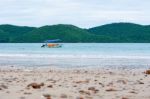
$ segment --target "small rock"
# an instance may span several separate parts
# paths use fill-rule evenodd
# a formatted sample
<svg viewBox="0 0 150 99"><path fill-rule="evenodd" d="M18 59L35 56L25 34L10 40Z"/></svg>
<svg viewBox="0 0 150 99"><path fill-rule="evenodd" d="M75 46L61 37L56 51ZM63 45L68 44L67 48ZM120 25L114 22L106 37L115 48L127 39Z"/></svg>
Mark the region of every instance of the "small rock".
<svg viewBox="0 0 150 99"><path fill-rule="evenodd" d="M72 86L75 87L77 87L77 85Z"/></svg>
<svg viewBox="0 0 150 99"><path fill-rule="evenodd" d="M61 96L59 97L63 98L67 98L67 95L65 94L61 94Z"/></svg>
<svg viewBox="0 0 150 99"><path fill-rule="evenodd" d="M46 86L49 88L53 88L53 85L48 85L50 86Z"/></svg>
<svg viewBox="0 0 150 99"><path fill-rule="evenodd" d="M137 94L137 92L133 91L128 92L131 93Z"/></svg>
<svg viewBox="0 0 150 99"><path fill-rule="evenodd" d="M145 74L149 74L150 76L150 70L146 70L145 73Z"/></svg>
<svg viewBox="0 0 150 99"><path fill-rule="evenodd" d="M90 90L94 92L95 93L97 93L99 90L94 87L89 87L88 90Z"/></svg>
<svg viewBox="0 0 150 99"><path fill-rule="evenodd" d="M95 87L89 87L88 90L95 90Z"/></svg>
<svg viewBox="0 0 150 99"><path fill-rule="evenodd" d="M75 81L73 82L79 84L82 83L89 83L89 80L84 80L82 81Z"/></svg>
<svg viewBox="0 0 150 99"><path fill-rule="evenodd" d="M1 86L0 84L0 89L8 89L8 87L7 86L2 84Z"/></svg>
<svg viewBox="0 0 150 99"><path fill-rule="evenodd" d="M49 94L43 94L43 96L47 99L51 99L51 95Z"/></svg>
<svg viewBox="0 0 150 99"><path fill-rule="evenodd" d="M99 86L100 84L103 88L105 85L103 83L99 82Z"/></svg>
<svg viewBox="0 0 150 99"><path fill-rule="evenodd" d="M130 98L125 97L122 97L122 99L128 99Z"/></svg>
<svg viewBox="0 0 150 99"><path fill-rule="evenodd" d="M47 99L51 99L51 97L47 97Z"/></svg>
<svg viewBox="0 0 150 99"><path fill-rule="evenodd" d="M39 84L42 86L44 86L44 83Z"/></svg>
<svg viewBox="0 0 150 99"><path fill-rule="evenodd" d="M139 85L140 84L145 84L143 82L138 80Z"/></svg>
<svg viewBox="0 0 150 99"><path fill-rule="evenodd" d="M117 91L117 90L113 88L109 88L105 90L109 92L113 91Z"/></svg>
<svg viewBox="0 0 150 99"><path fill-rule="evenodd" d="M31 87L35 89L40 89L43 85L44 87L44 83L39 84L37 83L32 83L30 84L26 87Z"/></svg>
<svg viewBox="0 0 150 99"><path fill-rule="evenodd" d="M90 92L88 91L80 90L79 93L84 94L90 95Z"/></svg>

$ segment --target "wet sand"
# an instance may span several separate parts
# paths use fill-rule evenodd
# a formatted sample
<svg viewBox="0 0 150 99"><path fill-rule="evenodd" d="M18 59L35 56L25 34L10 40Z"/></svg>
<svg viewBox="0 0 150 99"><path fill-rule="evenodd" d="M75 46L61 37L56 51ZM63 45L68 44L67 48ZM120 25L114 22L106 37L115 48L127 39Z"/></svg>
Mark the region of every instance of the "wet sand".
<svg viewBox="0 0 150 99"><path fill-rule="evenodd" d="M48 68L38 69L27 69L5 68L1 68L0 71L0 99L150 99L150 75L145 74L143 70L127 70L119 69L121 70L101 69L74 69L70 70L62 69L52 69Z"/></svg>

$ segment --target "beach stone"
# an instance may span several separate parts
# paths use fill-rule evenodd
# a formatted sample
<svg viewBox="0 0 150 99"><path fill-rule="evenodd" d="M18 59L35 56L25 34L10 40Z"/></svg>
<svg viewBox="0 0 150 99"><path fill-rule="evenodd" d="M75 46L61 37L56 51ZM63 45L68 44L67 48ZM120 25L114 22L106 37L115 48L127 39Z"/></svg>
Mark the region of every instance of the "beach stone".
<svg viewBox="0 0 150 99"><path fill-rule="evenodd" d="M44 87L44 83L39 84L37 83L32 83L30 84L26 87L31 87L35 89L40 89L43 85Z"/></svg>
<svg viewBox="0 0 150 99"><path fill-rule="evenodd" d="M146 77L147 77L147 75L143 75Z"/></svg>
<svg viewBox="0 0 150 99"><path fill-rule="evenodd" d="M46 84L42 83L39 85L43 86Z"/></svg>
<svg viewBox="0 0 150 99"><path fill-rule="evenodd" d="M92 92L96 93L99 92L99 91L100 90L96 89Z"/></svg>
<svg viewBox="0 0 150 99"><path fill-rule="evenodd" d="M103 83L99 82L99 86L100 84L102 87L106 87L105 86Z"/></svg>
<svg viewBox="0 0 150 99"><path fill-rule="evenodd" d="M89 87L88 90L95 90L95 87Z"/></svg>
<svg viewBox="0 0 150 99"><path fill-rule="evenodd" d="M150 75L150 70L146 70L145 73L146 74Z"/></svg>
<svg viewBox="0 0 150 99"><path fill-rule="evenodd" d="M0 88L3 89L8 89L8 86L2 84L1 86L0 84Z"/></svg>
<svg viewBox="0 0 150 99"><path fill-rule="evenodd" d="M73 87L77 87L77 85L73 85Z"/></svg>
<svg viewBox="0 0 150 99"><path fill-rule="evenodd" d="M83 83L89 83L89 80L85 80L81 81L73 81L78 84Z"/></svg>
<svg viewBox="0 0 150 99"><path fill-rule="evenodd" d="M130 98L124 97L120 98L123 99L128 99Z"/></svg>
<svg viewBox="0 0 150 99"><path fill-rule="evenodd" d="M80 90L79 93L81 94L85 94L90 95L90 92L88 91Z"/></svg>
<svg viewBox="0 0 150 99"><path fill-rule="evenodd" d="M49 94L43 94L43 96L47 99L51 99L51 95Z"/></svg>
<svg viewBox="0 0 150 99"><path fill-rule="evenodd" d="M51 99L51 97L47 97L46 99Z"/></svg>
<svg viewBox="0 0 150 99"><path fill-rule="evenodd" d="M49 85L46 87L50 88L53 88L53 85Z"/></svg>
<svg viewBox="0 0 150 99"><path fill-rule="evenodd" d="M143 82L138 80L137 82L140 84L145 84Z"/></svg>
<svg viewBox="0 0 150 99"><path fill-rule="evenodd" d="M109 88L105 90L108 92L115 91L117 91L117 90L113 88Z"/></svg>
<svg viewBox="0 0 150 99"><path fill-rule="evenodd" d="M59 97L63 98L67 98L67 95L65 94L61 94L61 96Z"/></svg>
<svg viewBox="0 0 150 99"><path fill-rule="evenodd" d="M130 93L137 94L137 92L133 91L128 92Z"/></svg>
<svg viewBox="0 0 150 99"><path fill-rule="evenodd" d="M94 92L95 93L97 93L99 90L94 87L89 87L88 90L90 90Z"/></svg>

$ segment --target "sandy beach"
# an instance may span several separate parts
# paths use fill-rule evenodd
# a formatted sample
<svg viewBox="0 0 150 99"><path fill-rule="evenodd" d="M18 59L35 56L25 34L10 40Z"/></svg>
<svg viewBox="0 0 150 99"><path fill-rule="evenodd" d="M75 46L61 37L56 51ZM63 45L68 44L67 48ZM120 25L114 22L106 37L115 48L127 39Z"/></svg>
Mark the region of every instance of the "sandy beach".
<svg viewBox="0 0 150 99"><path fill-rule="evenodd" d="M124 70L98 69L68 69L70 70L64 69L52 69L48 68L38 69L18 69L11 67L13 68L4 68L0 69L0 99L150 99L150 75L146 75L143 70Z"/></svg>

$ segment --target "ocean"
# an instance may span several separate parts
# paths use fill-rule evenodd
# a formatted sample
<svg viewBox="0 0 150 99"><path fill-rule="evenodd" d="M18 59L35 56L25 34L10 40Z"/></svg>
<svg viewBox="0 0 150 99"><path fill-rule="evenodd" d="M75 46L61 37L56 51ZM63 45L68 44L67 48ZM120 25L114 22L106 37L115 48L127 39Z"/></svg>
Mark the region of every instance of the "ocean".
<svg viewBox="0 0 150 99"><path fill-rule="evenodd" d="M94 67L107 68L150 68L150 44L148 43L62 43L62 47L60 48L41 48L42 43L0 43L0 66L14 66L35 67L53 67L51 66L62 68L83 68L81 67L87 68L89 67L96 68Z"/></svg>

